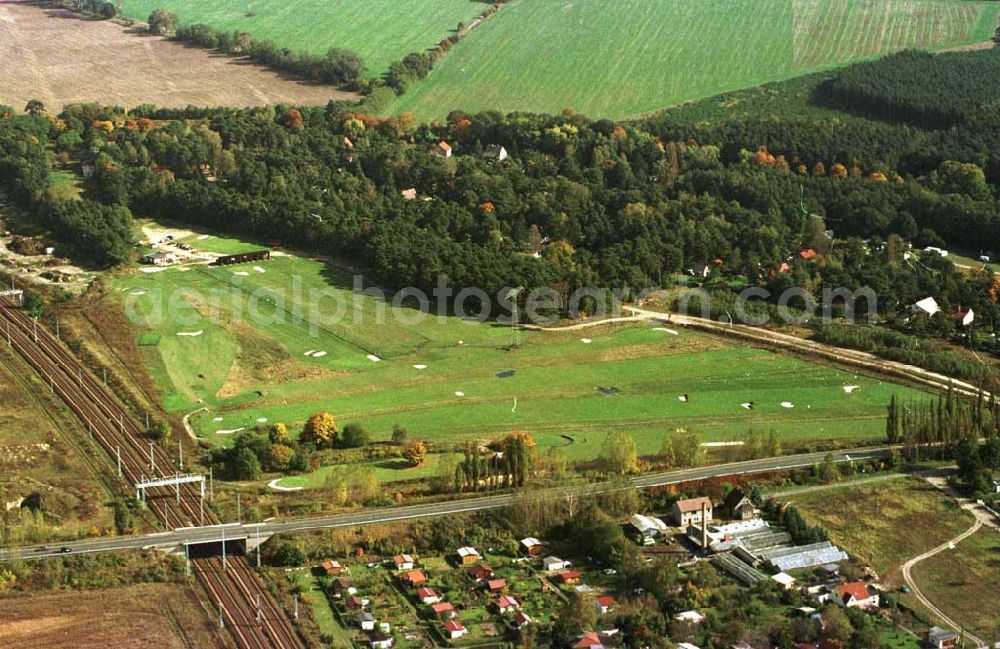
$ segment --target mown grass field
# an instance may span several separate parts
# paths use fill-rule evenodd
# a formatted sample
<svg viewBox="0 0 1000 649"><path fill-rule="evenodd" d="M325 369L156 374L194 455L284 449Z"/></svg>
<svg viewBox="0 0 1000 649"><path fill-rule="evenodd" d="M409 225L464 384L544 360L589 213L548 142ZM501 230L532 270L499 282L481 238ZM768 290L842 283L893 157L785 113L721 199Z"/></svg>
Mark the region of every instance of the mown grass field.
<svg viewBox="0 0 1000 649"><path fill-rule="evenodd" d="M382 325L378 323L383 301L351 294L352 272L322 260L277 254L270 261L222 268L195 265L117 278L116 293L138 322L134 334L147 344L140 348L170 411L181 413L207 407L191 421L202 437L223 445L236 430L280 421L297 430L309 415L322 409L333 413L341 425L354 421L368 426L375 440L388 440L395 422L407 427L411 437L437 442L492 438L513 430L532 431L542 448L560 445L572 460L595 457L607 432L622 428L635 435L641 454L659 452L665 434L680 428L698 431L707 442L736 439L752 428L798 441L826 439L878 440L884 433L884 407L893 392L906 399L915 396L907 388L683 330L676 336L649 326L608 326L571 332L521 332L521 346L511 349L512 331L504 326L429 315L417 325L413 308L387 309ZM430 465L414 470L380 467L387 476L434 471ZM209 244L221 251L247 245L218 237ZM847 384L861 387L849 395L843 388ZM235 300L244 306L234 311L228 306ZM607 395L597 388L615 388Z"/></svg>
<svg viewBox="0 0 1000 649"><path fill-rule="evenodd" d="M420 118L444 117L451 109L556 112L568 108L596 117L626 117L736 89L748 87L910 47L935 48L985 41L992 37L998 11L996 3L953 0L714 0L710 2L680 2L676 0L567 0L560 2L515 0L458 44L427 78L390 107L389 112L412 112Z"/></svg>
<svg viewBox="0 0 1000 649"><path fill-rule="evenodd" d="M450 35L460 21L467 23L482 11L486 5L474 0L435 0L431 2L416 0L298 0L294 2L275 2L271 0L220 1L196 0L123 0L124 14L144 22L153 10L160 8L175 12L181 24L204 23L220 29L245 31L260 39L270 39L279 46L315 54L323 54L334 46L349 49L361 54L372 77L386 72L390 63L413 51L423 51Z"/></svg>

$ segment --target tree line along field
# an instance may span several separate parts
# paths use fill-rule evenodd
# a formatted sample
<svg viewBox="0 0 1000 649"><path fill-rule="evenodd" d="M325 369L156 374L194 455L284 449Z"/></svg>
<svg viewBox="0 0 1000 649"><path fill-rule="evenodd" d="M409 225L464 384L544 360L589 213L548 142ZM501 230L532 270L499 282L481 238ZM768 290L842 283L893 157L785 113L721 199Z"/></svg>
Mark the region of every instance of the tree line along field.
<svg viewBox="0 0 1000 649"><path fill-rule="evenodd" d="M281 254L266 262L228 267L191 266L120 276L114 282L116 296L135 317L141 349L169 410L178 414L207 408L191 420L199 435L214 444L225 444L235 430L281 421L297 430L314 411L331 411L341 426L352 421L369 427L375 440L388 440L394 423L405 425L412 437L440 443L493 438L513 430L531 431L541 447L562 446L570 459L595 458L608 431L622 429L634 434L641 453L658 453L665 434L680 428L697 431L707 442L737 439L749 430L776 431L787 440L849 439L874 440L883 436L885 407L892 393L905 400L919 396L907 388L683 330L675 334L649 326L608 326L569 332L520 332L520 345L512 349L513 330L492 322L474 323L450 316L413 323L414 309L389 310L383 324L374 324L381 306L376 298L351 296L351 273L324 260ZM266 289L276 298L258 303L259 318L235 317L226 309L211 313L211 292L224 291L220 304ZM310 289L326 289L342 303L341 319L313 328L292 318L316 308L328 318L335 312L333 296L311 300ZM171 298L179 303L179 321L153 318ZM229 239L213 237L190 242L224 252ZM851 384L861 387L850 393L843 389Z"/></svg>
<svg viewBox="0 0 1000 649"><path fill-rule="evenodd" d="M674 0L623 0L614 3L586 0L555 2L514 1L455 46L426 79L395 102L386 112L411 112L421 119L439 118L456 109L472 112L481 110L555 112L568 108L595 117L622 118L727 91L756 85L905 48L934 48L986 41L992 37L998 11L997 3L960 0L714 0L710 2L681 2Z"/></svg>
<svg viewBox="0 0 1000 649"><path fill-rule="evenodd" d="M431 2L416 0L299 0L295 2L279 2L260 0L209 2L205 0L123 0L123 12L136 20L146 20L153 10L162 8L175 13L181 24L204 23L219 29L245 31L260 39L270 39L279 46L315 54L324 54L332 47L345 48L359 53L366 62L369 76L378 76L386 71L390 63L412 52L425 50L450 35L459 22L468 22L481 12L485 5L474 0L435 0Z"/></svg>

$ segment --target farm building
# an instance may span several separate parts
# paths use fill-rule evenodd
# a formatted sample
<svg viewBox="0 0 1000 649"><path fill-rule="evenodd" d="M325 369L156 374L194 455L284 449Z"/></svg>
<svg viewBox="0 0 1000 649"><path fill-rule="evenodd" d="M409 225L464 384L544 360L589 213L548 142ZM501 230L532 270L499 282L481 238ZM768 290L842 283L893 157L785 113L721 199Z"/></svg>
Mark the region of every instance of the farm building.
<svg viewBox="0 0 1000 649"><path fill-rule="evenodd" d="M486 160L493 160L498 162L502 162L508 158L508 152L503 146L496 144L491 144L486 147L483 155Z"/></svg>
<svg viewBox="0 0 1000 649"><path fill-rule="evenodd" d="M630 519L629 524L636 532L637 539L641 544L648 545L655 543L655 539L661 534L666 531L667 527L662 521L657 518L638 514L634 514Z"/></svg>
<svg viewBox="0 0 1000 649"><path fill-rule="evenodd" d="M571 566L571 563L554 556L549 556L542 560L543 569L548 572L563 570Z"/></svg>
<svg viewBox="0 0 1000 649"><path fill-rule="evenodd" d="M156 252L145 255L142 258L142 263L157 266L167 266L176 262L176 256L171 253Z"/></svg>
<svg viewBox="0 0 1000 649"><path fill-rule="evenodd" d="M770 578L781 588L785 590L790 590L794 588L796 584L796 579L790 575L784 572L779 572Z"/></svg>
<svg viewBox="0 0 1000 649"><path fill-rule="evenodd" d="M221 256L212 263L217 266L223 266L269 260L271 254L270 250L260 250L251 252L226 255Z"/></svg>
<svg viewBox="0 0 1000 649"><path fill-rule="evenodd" d="M457 554L460 565L470 565L479 561L481 557L477 550L474 548L466 546L467 547L462 547L457 550Z"/></svg>
<svg viewBox="0 0 1000 649"><path fill-rule="evenodd" d="M537 538L531 537L520 540L520 547L525 551L528 556L535 556L541 552L544 549L544 545Z"/></svg>
<svg viewBox="0 0 1000 649"><path fill-rule="evenodd" d="M754 504L741 489L733 489L727 496L722 505L723 514L728 517L735 520L749 520L753 518L756 513L756 508Z"/></svg>
<svg viewBox="0 0 1000 649"><path fill-rule="evenodd" d="M713 506L711 500L707 497L701 497L697 498L676 501L672 507L671 516L674 524L679 527L686 527L693 524L700 524L703 522L711 522L713 514Z"/></svg>
<svg viewBox="0 0 1000 649"><path fill-rule="evenodd" d="M952 631L935 626L932 626L927 632L924 643L927 649L956 649L959 639L959 634Z"/></svg>
<svg viewBox="0 0 1000 649"><path fill-rule="evenodd" d="M838 563L849 558L847 554L828 540L814 544L794 547L780 546L751 553L759 560L782 572L825 565L831 563Z"/></svg>

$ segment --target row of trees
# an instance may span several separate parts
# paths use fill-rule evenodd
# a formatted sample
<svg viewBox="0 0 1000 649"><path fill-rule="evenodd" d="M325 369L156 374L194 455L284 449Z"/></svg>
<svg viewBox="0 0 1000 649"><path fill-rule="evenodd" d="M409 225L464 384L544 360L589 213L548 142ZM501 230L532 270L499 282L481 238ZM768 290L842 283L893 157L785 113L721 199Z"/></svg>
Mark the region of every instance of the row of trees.
<svg viewBox="0 0 1000 649"><path fill-rule="evenodd" d="M474 443L467 444L462 449L463 458L455 468L454 484L459 491L479 491L510 487L524 487L533 475L536 457L536 442L528 433L514 432L487 447Z"/></svg>

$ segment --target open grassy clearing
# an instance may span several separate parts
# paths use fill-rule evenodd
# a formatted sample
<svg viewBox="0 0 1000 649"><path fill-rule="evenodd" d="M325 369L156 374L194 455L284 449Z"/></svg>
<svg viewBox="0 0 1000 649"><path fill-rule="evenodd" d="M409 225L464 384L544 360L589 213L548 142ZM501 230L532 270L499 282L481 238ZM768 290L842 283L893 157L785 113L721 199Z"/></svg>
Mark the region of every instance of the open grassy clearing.
<svg viewBox="0 0 1000 649"><path fill-rule="evenodd" d="M998 11L996 3L953 0L714 0L710 2L678 2L674 0L623 0L613 3L590 0L551 2L521 0L511 4L458 44L427 78L390 107L390 112L413 112L420 118L444 117L451 110L475 111L492 109L555 112L568 108L593 116L615 118L637 115L679 103L911 47L934 48L985 41L992 37Z"/></svg>
<svg viewBox="0 0 1000 649"><path fill-rule="evenodd" d="M985 527L960 543L955 550L948 550L913 567L912 575L922 592L946 614L974 634L984 638L994 638L1000 616L1000 598L996 593L996 585L1000 579L1000 533L992 529Z"/></svg>
<svg viewBox="0 0 1000 649"><path fill-rule="evenodd" d="M145 103L170 107L201 106L241 106L284 103L323 104L332 99L351 99L357 96L325 85L302 83L284 78L259 66L170 42L162 38L135 33L113 22L81 19L78 14L13 0L0 0L0 41L3 45L3 54L0 58L0 102L21 110L29 99L41 99L51 111L70 103L89 102L130 107Z"/></svg>
<svg viewBox="0 0 1000 649"><path fill-rule="evenodd" d="M893 393L908 399L916 394L893 384L683 330L678 336L647 326L609 326L574 332L521 332L521 346L511 349L512 331L504 326L429 315L420 323L411 322L418 312L404 306L395 311L376 298L352 295L352 272L324 260L281 254L266 262L228 267L188 266L116 278L116 293L139 323L134 334L143 342L142 352L169 410L179 413L208 408L191 419L200 436L223 445L235 431L281 420L296 430L311 413L326 409L342 424L354 421L368 426L377 441L388 439L395 422L408 428L411 437L437 442L493 438L515 429L533 432L542 448L560 446L572 460L595 457L607 432L620 428L634 433L641 453L658 453L665 434L682 427L700 432L708 442L737 438L752 428L798 441L828 439L877 440L883 436L885 405ZM382 474L400 479L434 473L430 463L422 467L376 466ZM241 243L224 238L196 239L193 246L209 241L221 251ZM307 486L320 485L326 476L316 473ZM850 394L843 389L849 385L861 386ZM234 300L244 308L230 309Z"/></svg>
<svg viewBox="0 0 1000 649"><path fill-rule="evenodd" d="M904 478L899 480L820 491L792 496L788 500L796 505L810 523L818 523L830 532L831 539L860 561L868 563L881 575L887 587L895 589L902 585L900 566L908 560L947 541L970 527L974 521L971 514L960 509L956 503L935 487L914 478ZM926 593L934 602L943 602ZM925 583L918 577L918 583Z"/></svg>
<svg viewBox="0 0 1000 649"><path fill-rule="evenodd" d="M76 445L68 441L81 432L67 428L75 425L75 419L54 399L50 400L48 388L4 343L0 348L0 504L12 506L0 510L1 536L7 543L31 542L52 536L70 537L114 528L110 511L105 505L108 495ZM32 509L20 509L17 503L22 497L42 513L39 517L31 516Z"/></svg>
<svg viewBox="0 0 1000 649"><path fill-rule="evenodd" d="M302 0L286 3L263 0L209 2L205 0L124 0L124 14L145 21L154 9L162 8L175 12L182 24L204 23L220 29L245 31L260 39L270 39L280 46L321 55L334 46L354 50L363 57L372 77L386 72L390 63L412 52L425 50L451 34L459 22L468 22L483 10L484 5L474 0L437 0L430 2L415 0L371 0L364 2L349 0Z"/></svg>
<svg viewBox="0 0 1000 649"><path fill-rule="evenodd" d="M217 635L208 614L202 607L193 590L185 586L160 584L145 584L119 587L100 591L58 592L6 595L0 598L0 647L45 647L49 649L104 649L108 647L136 646L140 638L142 646L155 646L164 649L182 649L193 646L206 648L228 646Z"/></svg>

